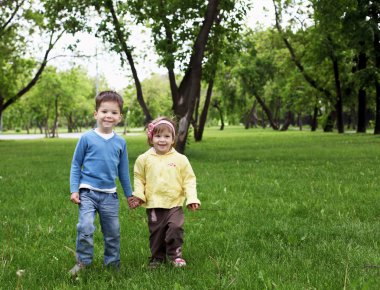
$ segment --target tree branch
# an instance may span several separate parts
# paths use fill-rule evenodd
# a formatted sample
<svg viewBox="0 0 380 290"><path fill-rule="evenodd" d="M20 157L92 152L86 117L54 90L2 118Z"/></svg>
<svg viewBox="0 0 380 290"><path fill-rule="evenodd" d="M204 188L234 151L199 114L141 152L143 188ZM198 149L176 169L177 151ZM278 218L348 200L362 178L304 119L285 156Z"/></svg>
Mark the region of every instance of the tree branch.
<svg viewBox="0 0 380 290"><path fill-rule="evenodd" d="M9 18L2 26L0 29L0 36L3 33L6 28L10 23L13 19L17 13L19 9L25 1L26 0L22 0L19 4L17 1L15 9Z"/></svg>
<svg viewBox="0 0 380 290"><path fill-rule="evenodd" d="M321 92L326 96L328 100L334 102L333 98L329 90L326 89L319 85L318 82L307 73L304 68L300 61L297 57L294 49L286 37L282 29L280 22L280 17L275 0L273 0L273 3L275 11L275 15L276 27L284 42L290 53L291 57L292 60L303 76L306 81L314 88Z"/></svg>
<svg viewBox="0 0 380 290"><path fill-rule="evenodd" d="M4 110L16 101L26 93L36 84L38 80L45 68L47 64L48 60L48 56L51 51L57 42L62 36L65 31L64 29L57 37L53 42L54 32L55 31L52 32L50 36L48 48L46 49L44 57L42 63L41 63L39 68L31 81L22 89L15 95L7 100L4 104L3 109Z"/></svg>

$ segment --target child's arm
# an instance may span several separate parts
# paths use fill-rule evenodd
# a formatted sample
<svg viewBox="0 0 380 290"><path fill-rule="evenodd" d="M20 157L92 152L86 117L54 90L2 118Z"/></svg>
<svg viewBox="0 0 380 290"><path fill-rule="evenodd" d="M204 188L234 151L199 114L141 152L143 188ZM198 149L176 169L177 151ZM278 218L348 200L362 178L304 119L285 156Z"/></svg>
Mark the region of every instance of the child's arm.
<svg viewBox="0 0 380 290"><path fill-rule="evenodd" d="M201 203L197 197L196 182L196 178L192 168L189 162L186 157L185 161L185 165L182 171L184 186L183 184L185 194L187 201L186 200L186 205L189 209L193 211L197 210L200 206Z"/></svg>
<svg viewBox="0 0 380 290"><path fill-rule="evenodd" d="M81 137L78 142L75 149L72 160L70 172L70 190L71 194L70 199L73 203L78 204L80 203L79 186L80 183L81 169L83 162L86 149L86 144L87 144L84 137Z"/></svg>
<svg viewBox="0 0 380 290"><path fill-rule="evenodd" d="M120 157L120 161L118 167L119 180L124 192L125 196L127 199L129 206L130 204L129 200L132 196L132 189L130 180L129 167L128 155L126 143L124 142L123 146L124 145L122 153Z"/></svg>
<svg viewBox="0 0 380 290"><path fill-rule="evenodd" d="M145 161L143 157L143 156L140 155L137 159L134 166L134 188L133 197L134 195L136 201L138 201L139 205L146 202L145 191L145 182L146 184L145 176L145 172L144 165Z"/></svg>

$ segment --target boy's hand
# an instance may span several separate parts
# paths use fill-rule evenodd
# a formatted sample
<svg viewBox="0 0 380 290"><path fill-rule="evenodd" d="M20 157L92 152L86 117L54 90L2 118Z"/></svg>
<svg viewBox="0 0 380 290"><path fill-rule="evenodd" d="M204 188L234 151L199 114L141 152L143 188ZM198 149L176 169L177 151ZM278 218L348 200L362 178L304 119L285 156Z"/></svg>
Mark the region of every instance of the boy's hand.
<svg viewBox="0 0 380 290"><path fill-rule="evenodd" d="M70 199L73 203L78 204L80 203L79 194L78 192L73 192L71 195Z"/></svg>
<svg viewBox="0 0 380 290"><path fill-rule="evenodd" d="M196 203L191 203L193 204L189 204L188 203L187 208L192 211L196 211L198 208L199 210L200 204Z"/></svg>
<svg viewBox="0 0 380 290"><path fill-rule="evenodd" d="M141 204L140 200L141 201L139 198L132 196L127 198L128 204L131 209L134 209L140 205Z"/></svg>

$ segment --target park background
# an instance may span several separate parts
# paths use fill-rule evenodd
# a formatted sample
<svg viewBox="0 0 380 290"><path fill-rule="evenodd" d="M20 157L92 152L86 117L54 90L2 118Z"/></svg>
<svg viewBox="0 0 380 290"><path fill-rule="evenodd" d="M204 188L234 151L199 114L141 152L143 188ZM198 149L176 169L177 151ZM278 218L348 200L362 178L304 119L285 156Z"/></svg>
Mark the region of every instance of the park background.
<svg viewBox="0 0 380 290"><path fill-rule="evenodd" d="M0 2L0 136L43 134L45 138L38 140L0 140L1 254L1 289L124 289L276 289L377 289L380 283L379 230L379 173L380 93L379 3L372 1L263 1L205 1L18 0ZM124 202L121 206L123 230L123 267L116 273L102 268L100 234L97 238L96 258L93 266L75 281L66 276L72 262L77 211L68 201L68 179L71 157L77 140L59 137L67 133L79 135L94 126L94 97L99 91L112 88L124 97L123 122L115 130L127 139L131 168L137 156L146 150L144 128L149 121L160 115L169 115L177 119L179 134L176 149L188 156L198 177L199 195L203 203L201 212L186 214L186 251L190 266L183 272L165 266L154 273L146 269L148 251L144 210L128 211ZM101 69L105 61L114 73ZM258 25L255 18L270 20Z"/></svg>

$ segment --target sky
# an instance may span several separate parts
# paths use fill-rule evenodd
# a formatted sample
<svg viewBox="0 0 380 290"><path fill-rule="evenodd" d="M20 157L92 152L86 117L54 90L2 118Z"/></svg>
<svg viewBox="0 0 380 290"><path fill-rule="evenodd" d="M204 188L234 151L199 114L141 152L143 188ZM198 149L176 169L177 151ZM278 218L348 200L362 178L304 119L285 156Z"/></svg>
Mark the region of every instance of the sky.
<svg viewBox="0 0 380 290"><path fill-rule="evenodd" d="M109 52L104 44L98 39L88 34L82 33L75 36L65 36L60 40L56 47L52 52L49 64L55 66L60 70L67 70L75 66L81 65L88 71L89 76L96 78L101 75L105 77L109 85L109 89L119 91L133 83L128 63L122 67L119 56L115 53ZM131 41L135 49L134 55L143 56L134 59L139 78L142 80L149 77L153 73L157 73L166 74L166 69L158 67L157 62L157 57L153 49L148 32L142 32L141 28L136 27L132 31ZM252 0L253 8L247 14L246 22L249 27L255 27L259 25L266 27L273 25L274 19L273 4L271 0ZM77 38L81 39L77 46L77 50L80 55L86 55L92 57L73 57L73 53L65 49L69 43L74 43Z"/></svg>

